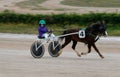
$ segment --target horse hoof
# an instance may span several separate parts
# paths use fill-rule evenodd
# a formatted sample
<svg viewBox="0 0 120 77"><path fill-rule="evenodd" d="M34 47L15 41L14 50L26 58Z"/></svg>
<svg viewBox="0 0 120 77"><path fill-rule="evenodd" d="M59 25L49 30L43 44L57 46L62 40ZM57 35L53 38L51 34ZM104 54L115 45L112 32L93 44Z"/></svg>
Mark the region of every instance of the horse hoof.
<svg viewBox="0 0 120 77"><path fill-rule="evenodd" d="M87 53L81 53L81 55L87 55Z"/></svg>
<svg viewBox="0 0 120 77"><path fill-rule="evenodd" d="M81 55L79 54L76 55L79 57L81 57Z"/></svg>
<svg viewBox="0 0 120 77"><path fill-rule="evenodd" d="M104 59L103 55L102 57L101 55L101 59Z"/></svg>
<svg viewBox="0 0 120 77"><path fill-rule="evenodd" d="M104 59L104 56L100 55L101 59Z"/></svg>
<svg viewBox="0 0 120 77"><path fill-rule="evenodd" d="M62 50L58 52L58 55L61 55L62 51Z"/></svg>
<svg viewBox="0 0 120 77"><path fill-rule="evenodd" d="M61 55L61 53L58 53L58 55Z"/></svg>

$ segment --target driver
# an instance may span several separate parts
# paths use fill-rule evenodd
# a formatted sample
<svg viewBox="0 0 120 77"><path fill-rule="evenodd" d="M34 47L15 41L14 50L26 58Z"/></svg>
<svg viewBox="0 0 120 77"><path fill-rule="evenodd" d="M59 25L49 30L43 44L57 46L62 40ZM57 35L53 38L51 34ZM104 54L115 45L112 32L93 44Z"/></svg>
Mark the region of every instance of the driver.
<svg viewBox="0 0 120 77"><path fill-rule="evenodd" d="M55 37L54 34L50 34L51 31L48 31L47 27L46 29L46 21L45 20L41 20L39 21L38 34L39 32L38 38L43 38L47 39L49 36L54 37Z"/></svg>

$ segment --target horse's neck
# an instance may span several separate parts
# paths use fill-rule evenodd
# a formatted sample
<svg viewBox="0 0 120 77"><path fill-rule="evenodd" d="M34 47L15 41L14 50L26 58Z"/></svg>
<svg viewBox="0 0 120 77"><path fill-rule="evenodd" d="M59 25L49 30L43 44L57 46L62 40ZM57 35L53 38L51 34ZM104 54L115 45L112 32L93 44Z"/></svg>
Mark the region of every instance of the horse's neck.
<svg viewBox="0 0 120 77"><path fill-rule="evenodd" d="M89 27L87 28L86 29L86 34L88 34L88 36L91 36L95 38L98 36L98 33L94 32L95 31L91 28L93 27Z"/></svg>

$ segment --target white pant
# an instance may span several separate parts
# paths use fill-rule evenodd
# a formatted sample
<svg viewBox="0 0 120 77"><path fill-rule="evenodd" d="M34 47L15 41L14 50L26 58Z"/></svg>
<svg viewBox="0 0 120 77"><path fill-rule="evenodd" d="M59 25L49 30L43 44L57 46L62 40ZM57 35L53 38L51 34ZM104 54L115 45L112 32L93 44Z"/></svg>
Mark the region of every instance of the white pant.
<svg viewBox="0 0 120 77"><path fill-rule="evenodd" d="M45 39L52 38L56 37L55 36L52 32L52 34L45 33L44 35L43 33L43 37L45 37Z"/></svg>

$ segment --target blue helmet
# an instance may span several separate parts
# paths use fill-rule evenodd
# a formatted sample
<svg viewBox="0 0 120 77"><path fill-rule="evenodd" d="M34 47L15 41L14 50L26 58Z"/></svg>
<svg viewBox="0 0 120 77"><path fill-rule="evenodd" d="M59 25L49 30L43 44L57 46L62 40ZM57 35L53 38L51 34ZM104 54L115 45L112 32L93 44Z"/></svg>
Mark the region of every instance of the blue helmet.
<svg viewBox="0 0 120 77"><path fill-rule="evenodd" d="M44 25L42 24L46 24L45 20L41 20L40 19L39 24Z"/></svg>

